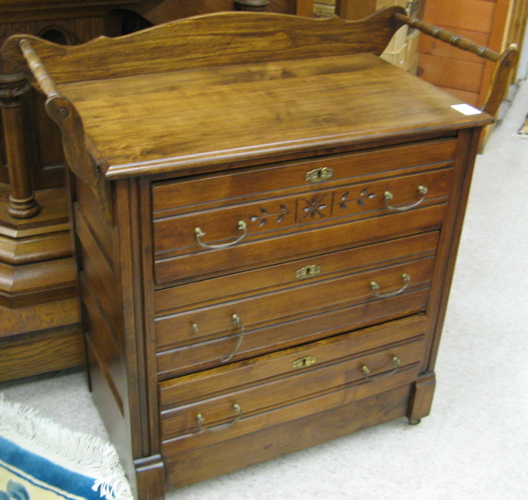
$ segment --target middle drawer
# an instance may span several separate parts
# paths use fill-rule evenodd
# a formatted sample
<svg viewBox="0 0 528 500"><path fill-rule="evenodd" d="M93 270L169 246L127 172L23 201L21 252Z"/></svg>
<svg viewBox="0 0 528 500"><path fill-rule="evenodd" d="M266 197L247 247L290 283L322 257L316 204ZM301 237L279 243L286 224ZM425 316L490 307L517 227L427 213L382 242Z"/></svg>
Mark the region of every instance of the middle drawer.
<svg viewBox="0 0 528 500"><path fill-rule="evenodd" d="M330 406L343 403L345 398L344 391L353 386L360 386L354 397L359 399L387 389L386 383L404 384L415 379L424 351L424 336L427 326L427 318L423 315L417 315L408 318L349 333L227 366L168 380L159 384L162 441L189 436L193 441L223 439L227 436L221 432L207 434L207 430L220 430L225 427L236 432L248 422L263 416L269 425L274 420L273 411L304 401L309 403L319 396L331 396L326 404ZM322 404L312 404L308 411L321 411ZM240 425L233 425L241 420Z"/></svg>
<svg viewBox="0 0 528 500"><path fill-rule="evenodd" d="M432 232L330 254L309 261L293 262L230 277L241 286L221 288L222 283L230 278L220 278L156 292L156 307L158 311L155 327L158 349L158 371L161 379L223 364L233 359L237 360L345 331L353 327L364 326L424 310L434 269L438 232ZM308 274L308 278L298 280L294 277L298 271ZM255 279L254 273L263 273L263 280Z"/></svg>

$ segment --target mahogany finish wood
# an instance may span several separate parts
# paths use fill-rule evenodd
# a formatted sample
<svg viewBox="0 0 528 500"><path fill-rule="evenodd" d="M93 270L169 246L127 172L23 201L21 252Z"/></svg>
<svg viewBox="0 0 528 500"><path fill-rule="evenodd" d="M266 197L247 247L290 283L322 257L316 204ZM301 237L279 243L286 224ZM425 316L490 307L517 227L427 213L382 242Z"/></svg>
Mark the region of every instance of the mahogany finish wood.
<svg viewBox="0 0 528 500"><path fill-rule="evenodd" d="M165 489L183 486L406 415L414 424L430 412L435 382L434 368L480 132L492 119L485 112L467 115L452 107L461 101L378 59L400 22L401 8L389 8L363 21L315 20L272 14L228 13L186 19L115 39L104 38L76 47L61 47L31 36L12 36L2 53L21 69L28 62L47 95L47 110L62 130L64 146L73 173L71 194L85 333L93 394L139 499L162 499Z"/></svg>

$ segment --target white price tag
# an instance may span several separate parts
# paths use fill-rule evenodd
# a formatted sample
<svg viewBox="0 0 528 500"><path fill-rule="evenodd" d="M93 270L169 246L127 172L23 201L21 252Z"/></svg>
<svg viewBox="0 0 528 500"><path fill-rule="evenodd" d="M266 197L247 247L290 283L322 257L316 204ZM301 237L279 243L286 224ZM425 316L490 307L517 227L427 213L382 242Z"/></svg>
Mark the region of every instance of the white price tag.
<svg viewBox="0 0 528 500"><path fill-rule="evenodd" d="M453 105L450 107L461 113L465 115L473 115L480 114L483 112L482 111L467 104L456 104L458 105Z"/></svg>

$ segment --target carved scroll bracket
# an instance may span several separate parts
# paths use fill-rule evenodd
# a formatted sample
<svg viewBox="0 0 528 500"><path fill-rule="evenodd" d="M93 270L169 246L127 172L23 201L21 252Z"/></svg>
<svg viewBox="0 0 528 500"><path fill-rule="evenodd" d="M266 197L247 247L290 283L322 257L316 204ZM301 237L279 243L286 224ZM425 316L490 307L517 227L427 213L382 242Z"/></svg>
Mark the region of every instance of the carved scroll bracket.
<svg viewBox="0 0 528 500"><path fill-rule="evenodd" d="M63 140L63 150L69 167L76 176L90 187L101 205L102 212L105 220L110 226L114 225L110 183L106 180L98 162L88 151L82 121L76 109L70 101L63 96L59 95L48 98L45 105L47 113L61 129Z"/></svg>
<svg viewBox="0 0 528 500"><path fill-rule="evenodd" d="M490 86L487 93L482 109L486 112L493 116L495 116L507 91L510 81L510 75L516 66L519 59L519 53L515 46L504 51L496 62Z"/></svg>
<svg viewBox="0 0 528 500"><path fill-rule="evenodd" d="M89 186L100 203L104 218L109 225L113 226L114 222L110 183L106 180L100 168L100 164L90 153L87 146L82 120L73 104L59 92L41 60L26 39L21 39L20 47L32 73L40 87L47 97L45 106L48 114L61 129L63 140L63 149L69 167L77 177Z"/></svg>

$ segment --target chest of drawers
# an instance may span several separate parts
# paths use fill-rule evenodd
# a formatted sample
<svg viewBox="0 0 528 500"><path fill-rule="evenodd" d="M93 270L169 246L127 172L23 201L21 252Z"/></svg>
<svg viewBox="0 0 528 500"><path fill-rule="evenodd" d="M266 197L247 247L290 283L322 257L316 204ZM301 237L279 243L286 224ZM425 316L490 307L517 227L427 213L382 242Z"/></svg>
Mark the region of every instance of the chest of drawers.
<svg viewBox="0 0 528 500"><path fill-rule="evenodd" d="M317 21L276 15L222 14L181 21L117 39L100 39L80 47L61 48L28 36L16 40L48 95L48 111L61 126L71 170L72 210L92 392L140 499L162 499L165 489L182 486L350 433L359 429L405 416L414 424L429 413L435 385L434 366L480 129L491 120L485 113L463 114L453 107L458 101L377 58L397 26L394 7L361 22Z"/></svg>

